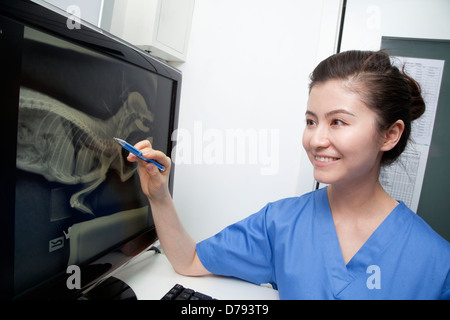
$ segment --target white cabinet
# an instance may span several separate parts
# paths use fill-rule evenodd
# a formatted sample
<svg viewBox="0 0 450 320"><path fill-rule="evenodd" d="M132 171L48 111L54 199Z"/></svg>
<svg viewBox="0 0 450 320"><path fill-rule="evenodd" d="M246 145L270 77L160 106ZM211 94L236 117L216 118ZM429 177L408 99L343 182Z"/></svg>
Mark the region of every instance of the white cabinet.
<svg viewBox="0 0 450 320"><path fill-rule="evenodd" d="M184 62L186 58L190 33L195 0L116 0L109 15L111 20L109 32L142 49L150 51L154 55L168 61L173 61Z"/></svg>

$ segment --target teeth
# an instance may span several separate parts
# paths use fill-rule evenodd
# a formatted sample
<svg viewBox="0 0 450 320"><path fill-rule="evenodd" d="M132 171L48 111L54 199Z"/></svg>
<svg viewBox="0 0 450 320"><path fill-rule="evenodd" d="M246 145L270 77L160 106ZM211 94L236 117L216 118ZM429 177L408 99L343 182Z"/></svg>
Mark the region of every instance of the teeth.
<svg viewBox="0 0 450 320"><path fill-rule="evenodd" d="M325 162L329 162L337 160L338 158L325 157L317 156L314 158L318 161Z"/></svg>

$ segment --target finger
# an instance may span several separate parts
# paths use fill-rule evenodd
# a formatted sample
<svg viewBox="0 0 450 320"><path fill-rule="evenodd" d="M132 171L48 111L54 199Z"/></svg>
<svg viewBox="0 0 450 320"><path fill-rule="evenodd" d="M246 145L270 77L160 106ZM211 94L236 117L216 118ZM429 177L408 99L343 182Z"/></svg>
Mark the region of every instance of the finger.
<svg viewBox="0 0 450 320"><path fill-rule="evenodd" d="M171 165L171 161L170 158L166 156L163 152L153 149L149 140L144 140L135 144L134 147L139 150L144 158L149 159L156 161L162 165L166 168L165 172L168 173ZM151 167L150 164L144 161L135 155L131 153L127 156L128 161L133 162L139 161L141 166L142 165L146 166L146 170L149 171Z"/></svg>
<svg viewBox="0 0 450 320"><path fill-rule="evenodd" d="M141 151L142 151L142 149L146 148L150 148L151 150L152 146L149 140L143 140L141 141L140 141L134 145L135 148Z"/></svg>
<svg viewBox="0 0 450 320"><path fill-rule="evenodd" d="M135 148L142 152L147 152L150 150L152 150L152 147L150 141L146 140L142 140L134 145ZM137 156L130 152L127 157L127 160L131 162L135 162L139 160L139 159Z"/></svg>
<svg viewBox="0 0 450 320"><path fill-rule="evenodd" d="M148 150L143 152L143 157L147 159L150 159L156 161L162 165L166 167L170 165L171 161L169 157L167 157L163 152L156 150L151 149L153 150Z"/></svg>
<svg viewBox="0 0 450 320"><path fill-rule="evenodd" d="M154 164L150 163L143 162L145 163L143 164L146 171L149 175L153 177L158 174L158 170L156 166Z"/></svg>
<svg viewBox="0 0 450 320"><path fill-rule="evenodd" d="M130 152L127 157L127 160L131 162L135 162L138 161L139 158Z"/></svg>
<svg viewBox="0 0 450 320"><path fill-rule="evenodd" d="M140 165L143 165L148 172L156 174L156 173L160 173L165 176L169 174L170 172L171 166L171 162L170 158L169 158L163 154L160 155L162 156L154 156L146 154L143 156L148 159L152 159L160 164L164 167L164 170L159 170L155 165L155 164L141 160L139 161Z"/></svg>

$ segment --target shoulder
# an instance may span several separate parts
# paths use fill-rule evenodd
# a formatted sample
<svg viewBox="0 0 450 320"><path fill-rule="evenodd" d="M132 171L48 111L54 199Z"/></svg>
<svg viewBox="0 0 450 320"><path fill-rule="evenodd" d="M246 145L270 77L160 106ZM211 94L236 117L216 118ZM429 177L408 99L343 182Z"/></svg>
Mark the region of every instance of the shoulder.
<svg viewBox="0 0 450 320"><path fill-rule="evenodd" d="M432 282L437 283L441 288L441 298L450 299L450 243L431 228L431 226L422 218L411 210L405 205L401 203L400 211L407 219L403 220L406 224L407 235L404 239L400 255L404 257L410 257L404 261L410 265L405 267L405 271L409 267L415 269L410 273L415 272L421 275L419 278L423 278L426 282L423 286L423 288L429 287ZM426 275L434 275L431 279Z"/></svg>
<svg viewBox="0 0 450 320"><path fill-rule="evenodd" d="M411 221L411 227L413 232L419 237L423 239L427 239L427 241L432 241L439 245L446 247L450 249L450 244L435 231L432 228L419 214L414 212L410 209L403 203L400 203L399 208L406 216L410 217Z"/></svg>
<svg viewBox="0 0 450 320"><path fill-rule="evenodd" d="M428 243L432 244L436 247L444 250L443 254L446 254L450 260L450 243L442 237L434 230L432 228L420 215L415 213L411 211L413 216L413 220L412 224L413 232L417 233L418 237L421 241L425 241Z"/></svg>
<svg viewBox="0 0 450 320"><path fill-rule="evenodd" d="M316 211L319 203L323 203L326 199L326 190L320 189L321 190L316 190L297 197L292 197L281 199L277 201L271 202L266 205L265 210L266 218L270 221L277 221L281 220L286 221L292 221L293 219L297 220L300 216L312 216ZM327 201L324 202L328 203Z"/></svg>
<svg viewBox="0 0 450 320"><path fill-rule="evenodd" d="M291 197L278 200L273 202L269 202L266 207L269 210L274 210L278 211L279 210L283 211L287 209L297 208L301 208L311 203L314 199L314 197L317 192L318 191L313 191L303 195L295 197Z"/></svg>
<svg viewBox="0 0 450 320"><path fill-rule="evenodd" d="M407 217L410 222L410 235L408 238L410 243L414 248L417 253L421 251L426 254L444 262L445 264L450 265L450 243L436 232L420 215L415 213L406 206L405 204L401 203L399 208L403 215Z"/></svg>
<svg viewBox="0 0 450 320"><path fill-rule="evenodd" d="M272 202L268 203L268 207L279 208L294 206L304 206L309 204L313 205L313 202L322 202L327 199L326 187L322 189L315 190L296 197L291 197L282 199Z"/></svg>

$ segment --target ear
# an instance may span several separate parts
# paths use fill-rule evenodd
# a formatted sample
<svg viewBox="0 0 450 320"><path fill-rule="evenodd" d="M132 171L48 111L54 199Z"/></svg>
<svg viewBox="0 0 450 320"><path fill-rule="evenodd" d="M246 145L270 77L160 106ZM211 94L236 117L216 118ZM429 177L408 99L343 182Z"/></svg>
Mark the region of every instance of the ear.
<svg viewBox="0 0 450 320"><path fill-rule="evenodd" d="M394 148L400 139L404 130L405 125L403 121L401 120L397 120L383 135L384 138L383 143L380 150L383 151L388 151Z"/></svg>

